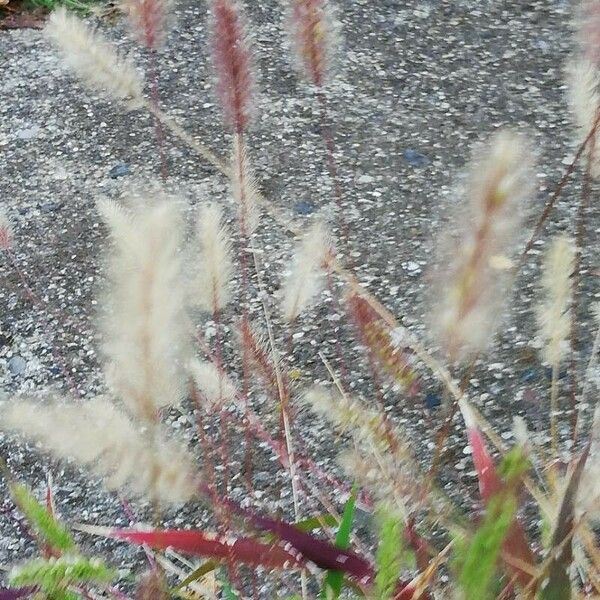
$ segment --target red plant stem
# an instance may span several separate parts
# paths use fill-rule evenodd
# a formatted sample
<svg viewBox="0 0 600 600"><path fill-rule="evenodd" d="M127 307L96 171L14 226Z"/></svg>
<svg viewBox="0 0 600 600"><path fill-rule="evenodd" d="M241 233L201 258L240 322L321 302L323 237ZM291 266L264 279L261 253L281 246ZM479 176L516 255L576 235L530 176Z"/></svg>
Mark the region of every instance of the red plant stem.
<svg viewBox="0 0 600 600"><path fill-rule="evenodd" d="M229 436L224 417L224 412L222 391L224 372L223 361L222 340L220 328L221 328L220 312L215 302L213 309L213 319L216 331L215 338L215 360L219 375L219 385L220 389L218 402L219 410L220 434L220 446L221 458L223 465L223 484L225 489L225 493L228 493L229 485L229 466L230 462L229 451Z"/></svg>
<svg viewBox="0 0 600 600"><path fill-rule="evenodd" d="M234 142L234 163L233 167L236 171L240 196L239 198L240 250L239 258L240 262L242 281L242 328L250 328L249 315L249 270L246 252L249 243L248 224L248 206L246 174L244 167L244 136L243 131L236 131ZM249 358L247 345L242 342L242 394L246 404L248 403L249 393ZM252 477L252 452L250 432L245 430L245 463L244 468L247 485L249 490L253 490Z"/></svg>
<svg viewBox="0 0 600 600"><path fill-rule="evenodd" d="M595 139L595 135L597 130L600 125L600 110L599 110L593 125L585 139L578 148L574 158L568 166L566 171L556 186L554 191L548 200L541 215L536 223L534 230L522 253L518 268L522 267L525 261L526 256L533 246L539 235L544 224L549 216L569 179L574 172L577 164L591 140Z"/></svg>
<svg viewBox="0 0 600 600"><path fill-rule="evenodd" d="M45 334L49 341L52 355L65 379L71 392L76 399L82 398L79 392L76 384L66 364L64 357L53 342L54 336L46 317L42 317L41 323ZM15 256L10 248L7 251L11 265L17 274L24 289L25 297L29 299L32 304L45 314L48 308L47 304L42 300L29 284L26 275L19 266ZM61 318L55 312L54 317Z"/></svg>
<svg viewBox="0 0 600 600"><path fill-rule="evenodd" d="M168 167L165 148L165 138L162 124L156 113L153 113L153 118L155 131L155 135L159 152L160 162L160 170L161 178L164 182L168 176ZM151 84L151 103L157 113L160 109L160 97L158 83L158 73L156 57L156 53L154 49L150 49L149 54L149 77Z"/></svg>

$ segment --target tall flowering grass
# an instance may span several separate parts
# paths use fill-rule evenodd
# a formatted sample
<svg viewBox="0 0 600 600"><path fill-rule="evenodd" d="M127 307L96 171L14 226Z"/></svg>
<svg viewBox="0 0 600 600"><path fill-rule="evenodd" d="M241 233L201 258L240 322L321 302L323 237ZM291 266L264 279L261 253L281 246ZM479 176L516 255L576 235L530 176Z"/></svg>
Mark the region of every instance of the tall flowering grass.
<svg viewBox="0 0 600 600"><path fill-rule="evenodd" d="M591 528L598 516L597 468L598 409L588 439L568 444L560 437L559 376L574 321L578 245L563 236L553 242L545 260L537 319L543 362L551 364L550 413L552 453L546 470L547 451L528 435L528 422L518 417L512 448L477 409L470 378L482 353L491 347L508 306L534 193L533 156L525 137L503 129L475 151L460 213L442 232L430 304L432 352L369 293L343 258L353 241L343 222L344 195L334 159L334 128L330 125L326 98L340 44L332 4L327 0L289 0L288 25L299 71L315 90L338 211L340 253L322 220L299 232L264 197L250 161L250 130L256 111L257 80L247 19L238 0L210 0L212 58L224 126L231 138L231 158L226 162L160 111L158 104L158 73L152 73L148 100L138 70L86 24L61 9L51 17L46 31L85 83L127 107L147 110L159 125L155 130L161 150L163 125L227 176L237 211L237 236L227 229L228 216L219 198L201 199L192 225L185 222L180 200L161 194L98 204L108 241L100 324L107 392L90 400L18 398L0 405L0 427L49 451L59 460L71 459L135 504L123 503L131 517L140 499L152 502L152 526L132 527L60 522L60 502L48 481L43 504L0 463L16 506L35 535L39 556L16 567L0 599L34 594L46 598L125 598L125 587L103 563L83 555L68 530L144 547L150 565L136 581L136 598L207 597L318 597L336 600L344 594L393 600L446 598L567 600L600 596L598 545ZM390 408L390 386L414 414L432 378L445 389L445 431L450 431L457 409L462 414L461 451L471 456L483 513L474 514L463 502L474 486L445 486L454 466L445 462L440 476L424 467L430 456L418 456L413 436ZM579 152L543 213L520 260L526 256L581 155L593 161L598 109L597 10L592 2L584 7L579 55L569 70L572 104L579 128ZM308 318L327 287L329 305L342 309L353 334L351 347L342 322L335 333L346 345L333 362L313 343L320 374L304 371L311 361L298 362L294 331L300 314ZM137 40L147 50L151 64L165 43L174 9L168 0L127 0L126 7ZM259 211L267 213L261 222L298 237L293 259L265 282L264 267L281 264L257 234ZM343 440L337 467L312 455L313 440L296 423L318 423L321 449ZM18 269L11 250L17 242L7 215L0 211L0 247ZM189 444L168 425L173 415L197 427ZM271 480L259 491L253 467L267 456ZM163 517L162 507L190 502L171 527ZM537 510L546 532L538 536L521 519ZM211 522L201 527L193 499L212 510ZM459 386L454 369L468 358L472 362ZM358 523L360 518L376 532L377 549ZM431 430L438 416L423 412L422 422ZM350 352L367 356L346 368ZM426 449L441 457L433 436ZM330 310L327 323L341 318Z"/></svg>

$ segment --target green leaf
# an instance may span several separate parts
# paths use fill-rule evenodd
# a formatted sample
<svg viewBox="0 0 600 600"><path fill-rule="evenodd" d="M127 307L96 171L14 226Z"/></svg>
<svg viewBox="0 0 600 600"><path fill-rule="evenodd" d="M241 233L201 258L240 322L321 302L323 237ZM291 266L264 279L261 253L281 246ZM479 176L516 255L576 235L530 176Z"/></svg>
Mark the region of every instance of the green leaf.
<svg viewBox="0 0 600 600"><path fill-rule="evenodd" d="M380 509L378 513L379 531L379 542L376 555L376 561L377 573L375 579L376 597L381 600L389 600L393 598L402 565L404 552L403 541L404 524L402 518L398 515L385 509Z"/></svg>
<svg viewBox="0 0 600 600"><path fill-rule="evenodd" d="M232 587L226 576L222 572L220 579L222 587L223 597L226 600L239 600L239 597Z"/></svg>
<svg viewBox="0 0 600 600"><path fill-rule="evenodd" d="M47 597L59 599L73 597L68 589L69 585L88 583L108 583L116 577L116 572L106 566L100 561L96 559L89 559L79 556L65 556L46 560L35 559L13 569L9 577L10 584L16 586L25 586L30 585L37 586Z"/></svg>
<svg viewBox="0 0 600 600"><path fill-rule="evenodd" d="M336 546L341 549L347 549L349 545L355 511L357 492L356 485L352 490L349 498L346 503L340 525L336 535L335 542ZM343 573L339 571L328 571L325 577L324 583L319 597L322 599L335 600L340 596L343 582Z"/></svg>
<svg viewBox="0 0 600 600"><path fill-rule="evenodd" d="M43 505L36 499L27 486L21 484L13 483L10 488L13 497L16 504L38 536L51 547L62 552L72 552L76 550L76 545L71 535L65 527L57 521Z"/></svg>
<svg viewBox="0 0 600 600"><path fill-rule="evenodd" d="M201 565L197 568L187 577L176 586L174 590L180 590L186 587L191 583L201 578L205 575L214 570L219 566L219 562L212 560L208 560Z"/></svg>
<svg viewBox="0 0 600 600"><path fill-rule="evenodd" d="M325 526L330 527L334 527L339 524L339 520L335 516L328 514L323 514L300 521L295 524L296 528L304 532L308 532L320 529Z"/></svg>
<svg viewBox="0 0 600 600"><path fill-rule="evenodd" d="M511 494L500 494L491 498L488 503L484 519L469 543L464 543L462 550L457 543L457 550L461 567L459 578L459 583L464 593L464 600L485 600L490 598L492 585L497 563L503 543L512 524L517 508L516 498Z"/></svg>

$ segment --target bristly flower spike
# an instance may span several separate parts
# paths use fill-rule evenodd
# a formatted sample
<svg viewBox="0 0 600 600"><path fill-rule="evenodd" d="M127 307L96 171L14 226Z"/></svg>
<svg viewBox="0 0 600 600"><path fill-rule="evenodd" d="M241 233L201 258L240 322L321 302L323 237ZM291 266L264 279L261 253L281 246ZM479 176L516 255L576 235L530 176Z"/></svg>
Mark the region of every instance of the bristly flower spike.
<svg viewBox="0 0 600 600"><path fill-rule="evenodd" d="M456 229L449 232L443 250L443 261L450 257L451 262L439 267L434 297L433 325L442 346L451 361L459 360L484 350L490 342L496 330L509 293L512 259L522 234L522 222L535 178L532 172L532 159L527 145L521 137L508 131L497 133L482 159L473 166L464 213L456 223Z"/></svg>
<svg viewBox="0 0 600 600"><path fill-rule="evenodd" d="M109 264L110 285L105 304L107 308L104 323L104 349L107 360L107 375L114 393L123 401L131 414L145 421L154 422L161 408L178 403L185 390L184 372L189 335L187 322L180 243L181 237L179 213L173 200L147 201L128 210L110 202L99 203L99 210L109 228L113 243Z"/></svg>
<svg viewBox="0 0 600 600"><path fill-rule="evenodd" d="M197 232L197 241L200 252L199 260L200 264L198 280L195 284L193 301L199 305L206 312L213 313L222 311L229 299L229 285L233 268L231 254L231 244L229 235L223 223L223 216L221 208L215 204L205 204L199 209L196 228Z"/></svg>
<svg viewBox="0 0 600 600"><path fill-rule="evenodd" d="M577 35L580 46L583 53L587 59L596 65L600 67L600 2L597 0L585 0L580 7L577 19Z"/></svg>
<svg viewBox="0 0 600 600"><path fill-rule="evenodd" d="M538 311L538 320L541 336L545 342L544 351L544 358L551 365L558 364L563 357L568 347L567 341L570 333L571 321L572 284L571 277L574 269L575 253L574 244L569 238L562 236L554 240L546 256L545 265L542 281L545 294L545 298Z"/></svg>
<svg viewBox="0 0 600 600"><path fill-rule="evenodd" d="M150 50L155 51L162 45L166 36L172 16L173 0L126 0L124 6L129 18L132 27L140 43Z"/></svg>
<svg viewBox="0 0 600 600"><path fill-rule="evenodd" d="M326 228L322 222L317 222L309 228L295 252L289 273L285 280L283 287L283 313L286 321L291 322L301 313L311 306L318 294L322 290L327 263L332 259L332 243Z"/></svg>
<svg viewBox="0 0 600 600"><path fill-rule="evenodd" d="M246 28L239 4L234 0L212 0L212 14L213 18L212 29L213 40L212 45L214 63L218 80L217 85L218 93L227 126L232 128L235 134L242 134L246 129L251 119L253 104L254 77L252 67L252 56Z"/></svg>
<svg viewBox="0 0 600 600"><path fill-rule="evenodd" d="M320 88L324 86L333 70L335 53L336 49L339 44L339 27L333 13L329 0L292 0L289 19L293 47L296 55L297 69L314 85Z"/></svg>
<svg viewBox="0 0 600 600"><path fill-rule="evenodd" d="M67 63L88 87L104 92L114 99L124 101L128 107L134 109L143 104L144 100L142 94L144 85L141 77L131 62L119 56L114 47L77 17L60 8L52 12L45 29L45 33L61 50Z"/></svg>

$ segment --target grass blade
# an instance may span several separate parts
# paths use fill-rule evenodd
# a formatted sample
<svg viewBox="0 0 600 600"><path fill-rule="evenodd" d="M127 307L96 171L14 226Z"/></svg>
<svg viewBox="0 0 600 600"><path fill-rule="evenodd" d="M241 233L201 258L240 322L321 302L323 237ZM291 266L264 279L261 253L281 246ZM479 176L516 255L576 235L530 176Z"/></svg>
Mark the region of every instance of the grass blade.
<svg viewBox="0 0 600 600"><path fill-rule="evenodd" d="M349 545L351 532L354 518L357 494L357 489L354 487L345 506L341 522L338 531L336 535L335 544L339 549L347 549ZM343 572L339 571L328 571L319 597L324 600L337 600L341 592L343 581Z"/></svg>

